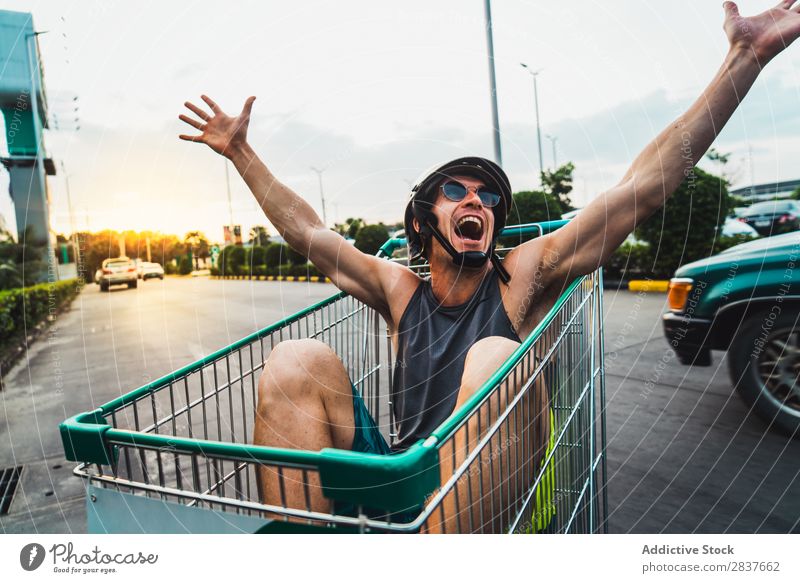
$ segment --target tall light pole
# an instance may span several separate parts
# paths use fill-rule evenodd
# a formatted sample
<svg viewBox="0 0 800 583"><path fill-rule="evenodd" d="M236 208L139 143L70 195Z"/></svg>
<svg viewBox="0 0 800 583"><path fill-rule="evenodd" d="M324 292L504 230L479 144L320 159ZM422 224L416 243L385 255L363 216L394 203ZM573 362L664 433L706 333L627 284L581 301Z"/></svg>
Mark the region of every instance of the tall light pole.
<svg viewBox="0 0 800 583"><path fill-rule="evenodd" d="M498 109L494 60L492 24L490 0L485 0L485 14L486 26L487 48L490 83L490 95L492 107L492 115L494 146L494 152L495 162L502 167L502 158L500 138L499 117Z"/></svg>
<svg viewBox="0 0 800 583"><path fill-rule="evenodd" d="M322 175L325 169L319 169L312 166L310 169L316 173L318 177L321 201L322 205L323 223L327 227L326 211L324 195L323 186Z"/></svg>
<svg viewBox="0 0 800 583"><path fill-rule="evenodd" d="M63 160L61 160L61 165L65 180L66 192L71 236L70 238L72 243L74 256L76 264L79 265L80 259L79 245L76 239L76 232L70 189L69 180L69 176L66 170Z"/></svg>
<svg viewBox="0 0 800 583"><path fill-rule="evenodd" d="M554 172L558 167L557 162L557 152L556 143L559 137L546 134L546 138L551 141L553 158L553 168Z"/></svg>
<svg viewBox="0 0 800 583"><path fill-rule="evenodd" d="M525 63L519 63L533 77L535 109L536 123L538 153L539 167L539 180L541 183L541 176L543 172L543 160L542 145L539 113L538 92L538 87L537 78L542 69L539 69L535 71L531 70Z"/></svg>
<svg viewBox="0 0 800 583"><path fill-rule="evenodd" d="M225 167L225 174L227 193L228 202L229 208L229 226L232 230L234 225L233 221L232 200L229 174L228 163L227 159L223 160ZM232 231L231 232L231 236L233 236Z"/></svg>

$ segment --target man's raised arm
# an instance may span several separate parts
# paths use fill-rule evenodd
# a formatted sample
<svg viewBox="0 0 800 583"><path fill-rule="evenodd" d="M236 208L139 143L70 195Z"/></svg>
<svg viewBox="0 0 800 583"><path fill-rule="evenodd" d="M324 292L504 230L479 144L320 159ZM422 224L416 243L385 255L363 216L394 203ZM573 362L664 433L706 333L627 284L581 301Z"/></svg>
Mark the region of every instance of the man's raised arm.
<svg viewBox="0 0 800 583"><path fill-rule="evenodd" d="M394 271L402 269L399 265L364 254L345 241L340 235L326 228L312 207L301 197L277 179L255 153L247 141L247 133L254 97L248 97L240 114L234 117L225 114L213 100L203 94L202 99L210 109L211 113L189 102L184 105L200 119L181 114L180 119L200 131L199 135L180 134L179 139L207 144L214 151L230 159L248 186L268 218L291 247L304 254L341 289L376 309L385 317L389 316L386 287L390 287L397 275Z"/></svg>
<svg viewBox="0 0 800 583"><path fill-rule="evenodd" d="M705 153L751 87L763 67L800 35L800 8L794 6L797 0L787 0L762 14L748 18L741 17L734 2L724 2L725 15L724 28L730 42L730 48L721 67L703 93L682 116L661 132L637 157L619 184L593 200L566 226L543 239L551 265L540 272L546 282L561 284L578 276L589 273L601 266L635 228L664 204Z"/></svg>

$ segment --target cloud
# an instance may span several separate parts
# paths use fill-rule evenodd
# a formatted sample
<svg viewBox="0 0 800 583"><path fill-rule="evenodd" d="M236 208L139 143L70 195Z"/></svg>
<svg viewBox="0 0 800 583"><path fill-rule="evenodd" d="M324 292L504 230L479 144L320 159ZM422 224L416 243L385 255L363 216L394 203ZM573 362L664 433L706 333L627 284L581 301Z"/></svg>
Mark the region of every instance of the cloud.
<svg viewBox="0 0 800 583"><path fill-rule="evenodd" d="M321 214L318 181L310 166L326 169L323 178L329 223L351 216L390 222L399 221L409 192L409 182L437 162L465 155L492 156L492 136L485 119L473 120L458 127L427 122L398 124L395 132L380 141L363 143L348 135L286 114L254 117L249 136L259 154L276 175L303 196ZM85 125L78 139L59 149L74 161L73 195L99 216L113 210L115 193L137 191L140 197L130 204L147 206L155 218L168 214L178 233L200 227L215 237L228 217L223 161L203 146L177 141L181 123L175 119L155 130L136 131L129 128ZM619 179L632 159L657 133L689 106L690 99L658 90L641 99L628 101L592 115L560 121L542 129L558 137L558 162L575 161L577 169L576 192L579 204ZM748 137L760 168L766 168L776 160L796 159L800 151L792 142L800 130L800 116L794 110L798 90L784 83L778 74L762 79L716 143L720 150L742 149L740 142ZM534 124L503 124L502 141L505 167L516 190L528 189L537 182L538 162ZM235 220L248 227L265 222L240 177L231 175ZM550 143L543 137L545 167L553 164ZM782 163L781 172L798 173L789 163Z"/></svg>

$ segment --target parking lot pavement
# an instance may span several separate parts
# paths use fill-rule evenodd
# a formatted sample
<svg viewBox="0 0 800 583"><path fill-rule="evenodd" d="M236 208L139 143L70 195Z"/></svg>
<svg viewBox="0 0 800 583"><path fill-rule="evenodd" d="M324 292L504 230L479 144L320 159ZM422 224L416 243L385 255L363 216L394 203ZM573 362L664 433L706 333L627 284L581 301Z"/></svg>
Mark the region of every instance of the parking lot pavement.
<svg viewBox="0 0 800 583"><path fill-rule="evenodd" d="M107 401L173 371L336 292L330 284L290 282L253 282L241 280L211 280L207 278L169 278L142 282L135 291L118 286L109 293L100 292L98 286L89 284L57 323L29 349L27 356L5 376L0 394L0 469L23 466L22 477L9 514L0 518L0 532L84 532L86 526L83 481L72 476L73 463L65 461L57 424L71 415L96 408Z"/></svg>
<svg viewBox="0 0 800 583"><path fill-rule="evenodd" d="M605 307L608 419L609 523L611 532L797 532L800 501L797 496L800 443L766 430L764 424L749 415L730 387L725 364L717 358L713 367L689 369L678 364L663 338L660 321L665 295L607 291ZM83 481L70 475L74 464L64 460L57 424L72 414L92 408L228 344L335 292L334 286L319 284L166 278L163 282L147 281L136 290L121 289L104 294L90 284L49 333L30 348L26 359L6 375L0 395L0 468L23 466L22 480L8 516L0 516L0 532L84 532L86 527Z"/></svg>
<svg viewBox="0 0 800 583"><path fill-rule="evenodd" d="M680 364L663 336L659 315L665 311L665 294L606 293L605 314L605 354L607 395L609 528L611 532L663 533L783 533L800 531L800 498L795 494L800 488L800 440L794 440L773 431L751 414L736 394L729 379L724 353L715 352L712 367L687 367Z"/></svg>

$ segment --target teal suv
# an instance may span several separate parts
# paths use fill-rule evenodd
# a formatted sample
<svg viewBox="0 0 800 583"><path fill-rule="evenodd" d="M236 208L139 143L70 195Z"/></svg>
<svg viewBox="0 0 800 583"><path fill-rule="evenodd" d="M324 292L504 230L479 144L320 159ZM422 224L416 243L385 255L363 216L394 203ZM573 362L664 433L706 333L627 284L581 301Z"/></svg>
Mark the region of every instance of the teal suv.
<svg viewBox="0 0 800 583"><path fill-rule="evenodd" d="M679 268L670 283L668 295L669 312L662 317L666 338L683 365L708 366L712 363L712 350L728 351L729 376L740 395L756 414L776 429L800 437L800 323L800 231L739 244L709 258L685 265Z"/></svg>

